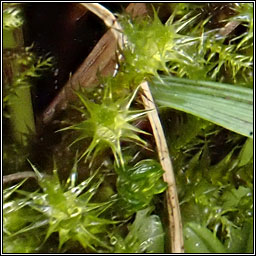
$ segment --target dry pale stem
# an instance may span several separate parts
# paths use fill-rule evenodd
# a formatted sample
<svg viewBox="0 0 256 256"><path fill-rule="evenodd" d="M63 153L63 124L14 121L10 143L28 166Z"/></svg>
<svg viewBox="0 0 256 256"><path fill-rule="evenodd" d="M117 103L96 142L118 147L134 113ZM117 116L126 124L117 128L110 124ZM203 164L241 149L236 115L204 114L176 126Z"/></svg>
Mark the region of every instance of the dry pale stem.
<svg viewBox="0 0 256 256"><path fill-rule="evenodd" d="M115 16L107 9L101 5L96 3L82 3L80 4L86 7L86 8L95 14L101 19L102 19L107 27L111 28L111 30L117 41L120 46L122 45L121 27L119 24L116 20Z"/></svg>
<svg viewBox="0 0 256 256"><path fill-rule="evenodd" d="M152 128L156 143L159 157L162 167L165 172L163 176L164 180L168 185L167 194L167 203L169 218L169 231L171 235L171 251L174 253L183 253L184 251L182 225L179 204L174 174L171 160L169 154L168 148L162 127L154 101L147 82L145 81L141 83L141 87L143 91L142 98L144 105L145 109L152 110L148 112L148 117Z"/></svg>
<svg viewBox="0 0 256 256"><path fill-rule="evenodd" d="M104 34L97 44L76 71L70 78L58 94L49 105L38 119L37 122L39 127L41 127L40 124L46 124L50 122L58 112L64 110L69 102L70 102L77 98L74 95L73 90L76 90L80 87L89 87L96 85L98 80L98 71L103 76L108 76L113 74L115 70L116 62L116 56L117 44L116 31L118 34L118 30L110 29ZM131 3L126 7L126 12L131 14L132 17L141 16L145 15L147 11L144 3ZM106 15L102 14L102 6L96 5L100 7L99 15L104 18ZM84 9L86 4L80 3L80 4ZM91 9L92 4L88 4ZM111 15L112 19L115 17ZM108 24L112 24L111 22ZM121 33L119 37L120 39ZM95 5L94 10L95 12Z"/></svg>
<svg viewBox="0 0 256 256"><path fill-rule="evenodd" d="M167 145L164 134L154 101L152 96L147 82L146 81L141 84L142 92L142 99L146 110L153 110L148 113L149 119L152 127L157 147L159 157L162 167L165 172L163 177L165 181L168 185L167 194L167 202L169 221L169 229L171 236L171 251L174 253L183 253L184 251L182 225L179 204L174 174L170 157ZM120 50L123 46L122 42L126 42L124 36L119 33L120 29L120 26L117 21L113 14L99 4L85 4L86 7L93 12L99 17L103 19L106 25L111 27L112 30L119 43Z"/></svg>
<svg viewBox="0 0 256 256"><path fill-rule="evenodd" d="M114 63L113 58L117 49L116 44L118 43L121 50L123 47L123 42L126 42L124 35L120 33L121 28L114 15L109 11L99 4L87 3L80 3L103 20L110 29L102 38L78 70L64 87L60 94L56 98L44 113L42 118L45 123L49 121L53 116L57 107L64 108L66 103L70 99L72 92L71 88L75 89L76 85L87 86L96 80L97 70L100 70L104 76L106 69L113 70ZM152 110L148 114L153 131L157 147L160 162L164 171L164 180L168 183L167 198L167 202L169 222L169 230L171 237L171 251L174 253L184 253L182 226L178 199L174 175L166 141L154 102L147 82L144 82L140 85L143 91L142 96L145 108ZM146 11L145 4L141 3L131 3L126 10L134 16L144 15Z"/></svg>
<svg viewBox="0 0 256 256"><path fill-rule="evenodd" d="M35 178L37 177L35 173L36 172L30 171L25 171L23 172L18 172L13 174L5 175L3 177L3 185L7 184L7 183L23 179L30 178Z"/></svg>

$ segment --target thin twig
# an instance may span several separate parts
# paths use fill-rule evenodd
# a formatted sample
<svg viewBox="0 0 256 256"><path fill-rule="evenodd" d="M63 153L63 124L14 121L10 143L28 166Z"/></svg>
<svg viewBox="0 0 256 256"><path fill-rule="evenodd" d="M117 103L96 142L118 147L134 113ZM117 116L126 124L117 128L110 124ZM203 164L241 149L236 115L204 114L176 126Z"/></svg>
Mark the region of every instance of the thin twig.
<svg viewBox="0 0 256 256"><path fill-rule="evenodd" d="M101 19L103 20L106 26L110 28L117 41L119 46L122 48L123 48L122 37L121 31L121 27L117 21L114 15L107 9L101 5L96 3L82 3L80 4L86 7L86 8L95 14Z"/></svg>
<svg viewBox="0 0 256 256"><path fill-rule="evenodd" d="M70 78L57 95L49 105L44 111L38 118L37 122L39 129L41 126L41 124L46 124L50 122L58 112L63 110L67 108L68 103L75 99L73 91L81 87L89 87L93 86L97 84L98 76L99 71L102 76L114 75L113 74L115 70L116 61L117 39L113 33L111 28L104 34L90 53L85 59L76 71ZM145 15L147 11L144 3L130 3L125 10L128 13L130 13L132 17ZM84 4L79 3L83 7L85 8Z"/></svg>
<svg viewBox="0 0 256 256"><path fill-rule="evenodd" d="M184 251L183 239L182 224L177 192L175 178L171 160L169 154L168 148L161 123L158 114L154 101L147 82L145 81L140 85L143 91L142 98L144 105L145 109L151 110L148 114L148 116L153 132L157 147L159 159L163 169L165 172L163 177L165 182L169 185L166 194L167 198L167 203L169 218L169 231L171 235L171 251L174 253L183 253Z"/></svg>
<svg viewBox="0 0 256 256"><path fill-rule="evenodd" d="M222 36L227 36L237 28L241 23L238 21L233 20L233 21L228 22L224 27L220 29L219 34Z"/></svg>
<svg viewBox="0 0 256 256"><path fill-rule="evenodd" d="M36 174L34 173L36 172L30 171L25 171L23 172L18 172L13 174L5 175L3 177L3 185L7 184L7 183L23 179L30 178L37 178Z"/></svg>
<svg viewBox="0 0 256 256"><path fill-rule="evenodd" d="M164 171L165 171L163 178L167 182L168 186L167 193L167 203L169 222L169 229L171 236L171 251L174 253L183 253L184 251L182 225L177 192L175 178L169 153L163 130L154 101L152 96L147 82L142 82L141 85L142 91L143 89L142 97L145 109L151 110L148 114L149 120L151 124L157 147L160 162ZM121 50L124 47L122 42L126 42L125 36L119 32L121 28L113 14L108 10L98 4L89 4L83 4L93 12L99 17L103 19L106 25L110 27L117 38Z"/></svg>

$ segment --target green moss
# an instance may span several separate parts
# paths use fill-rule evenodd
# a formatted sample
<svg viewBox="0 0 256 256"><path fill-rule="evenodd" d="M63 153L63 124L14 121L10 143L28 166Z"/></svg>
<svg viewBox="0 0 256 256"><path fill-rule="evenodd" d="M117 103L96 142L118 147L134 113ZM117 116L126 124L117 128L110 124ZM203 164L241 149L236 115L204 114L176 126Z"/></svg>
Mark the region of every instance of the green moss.
<svg viewBox="0 0 256 256"><path fill-rule="evenodd" d="M90 114L90 118L72 126L60 130L62 131L69 130L76 130L80 132L80 135L72 144L89 137L91 137L92 141L90 145L81 156L80 159L87 155L87 158L94 150L94 157L98 153L107 148L111 148L116 160L117 165L124 165L124 162L121 149L121 140L126 141L133 141L144 146L147 144L135 133L137 132L147 134L128 123L133 121L144 115L147 112L138 110L129 110L131 104L136 94L136 90L133 95L130 97L113 101L111 93L107 93L103 99L101 104L97 104L84 98L81 93L77 93L78 96L85 107L86 107L87 111L80 109L81 112L86 116L88 111Z"/></svg>
<svg viewBox="0 0 256 256"><path fill-rule="evenodd" d="M159 253L164 251L163 231L160 219L149 206L154 204L153 198L162 193L167 187L162 178L163 171L155 160L143 159L145 155L142 151L150 141L143 130L133 126L133 121L147 113L140 109L140 102L135 100L138 85L145 79L149 80L154 77L159 81L154 84L154 90L161 90L156 86L164 83L163 72L174 82L181 84L180 102L188 91L183 83L192 83L194 93L196 80L208 85L208 80L215 81L214 86L218 87L223 82L252 88L253 18L251 4L241 3L220 7L209 4L183 4L171 4L173 12L164 25L155 12L153 18L133 20L127 17L120 17L128 42L122 54L124 58L116 76L100 80L104 88L101 92L93 91L89 96L81 92L76 93L81 103L76 108L81 114L71 126L62 129L69 136L68 132L78 133L71 147L79 144L80 160L84 157L89 162L88 166L83 164L82 171L91 175L77 185L77 164L66 182L62 183L55 170L51 177L42 176L33 165L38 177L40 189L31 193L17 187L7 190L4 205L4 239L6 252L30 252L43 251L45 246L51 239L54 243L53 248L59 247L59 253L77 248L77 243L86 252ZM252 251L253 168L252 157L253 153L252 140L248 139L246 143L243 137L187 114L169 110L161 114L174 164L184 227L185 251L197 253L243 253ZM236 30L221 36L219 29L230 21L239 21L243 34ZM98 173L92 163L97 161L97 166L105 166L104 175ZM34 233L40 231L40 241L34 239ZM103 196L96 195L98 190L106 194ZM226 8L230 11L230 15L223 13ZM155 153L151 153L150 158L156 157ZM34 70L26 76L33 76ZM108 175L108 182L102 182ZM223 24L221 17L227 18ZM133 213L137 217L132 221ZM171 95L173 100L178 95ZM4 102L9 102L8 95ZM251 106L250 100L246 102Z"/></svg>

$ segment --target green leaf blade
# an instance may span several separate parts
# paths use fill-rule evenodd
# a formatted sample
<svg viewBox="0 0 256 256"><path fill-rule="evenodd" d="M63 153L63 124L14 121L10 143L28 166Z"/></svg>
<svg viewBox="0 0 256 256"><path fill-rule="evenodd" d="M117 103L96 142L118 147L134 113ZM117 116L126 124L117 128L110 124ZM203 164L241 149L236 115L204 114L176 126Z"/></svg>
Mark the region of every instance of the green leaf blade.
<svg viewBox="0 0 256 256"><path fill-rule="evenodd" d="M151 87L153 95L160 106L168 107L189 113L221 126L232 131L251 138L253 133L253 90L251 89L228 84L218 83L206 81L199 81L181 78L176 78L169 76L161 76L162 82L155 80L152 83Z"/></svg>

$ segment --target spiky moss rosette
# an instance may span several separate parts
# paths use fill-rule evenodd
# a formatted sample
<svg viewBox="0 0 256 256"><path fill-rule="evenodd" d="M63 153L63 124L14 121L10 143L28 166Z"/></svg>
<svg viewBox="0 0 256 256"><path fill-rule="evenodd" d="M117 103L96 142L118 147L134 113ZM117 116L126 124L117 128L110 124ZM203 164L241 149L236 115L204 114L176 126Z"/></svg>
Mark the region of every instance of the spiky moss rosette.
<svg viewBox="0 0 256 256"><path fill-rule="evenodd" d="M128 123L135 120L148 113L144 110L129 110L132 102L136 94L137 90L134 91L133 95L114 101L112 98L112 94L107 87L106 92L101 104L98 104L85 98L80 92L75 92L87 110L80 108L78 109L85 117L89 111L90 118L85 120L80 123L64 128L58 131L73 130L80 132L80 135L70 146L77 142L87 138L93 138L89 146L82 154L79 159L79 160L86 156L86 160L93 151L93 158L100 152L107 148L111 148L115 158L117 166L124 166L124 162L121 149L121 140L126 141L132 141L140 145L145 146L148 144L135 133L149 134ZM93 159L89 162L92 163Z"/></svg>
<svg viewBox="0 0 256 256"><path fill-rule="evenodd" d="M4 209L3 213L4 217L3 221L4 227L4 252L9 252L28 253L42 250L44 245L53 233L58 234L59 245L58 250L60 251L65 243L67 249L69 246L69 242L76 241L80 243L82 247L90 251L105 250L110 251L111 249L108 243L108 237L104 235L107 231L110 224L115 224L119 222L102 217L102 214L114 203L111 200L99 203L91 202L92 197L96 194L97 190L104 179L104 175L99 175L97 179L98 171L79 184L75 185L77 181L77 166L75 164L71 173L65 184L61 184L57 174L56 168L54 168L52 176L46 176L40 173L34 165L32 166L37 176L41 189L31 193L20 189L19 188L25 180L19 184L4 190ZM40 233L40 239L34 239L33 234ZM13 193L17 195L14 199L12 197ZM15 247L11 244L15 240Z"/></svg>

